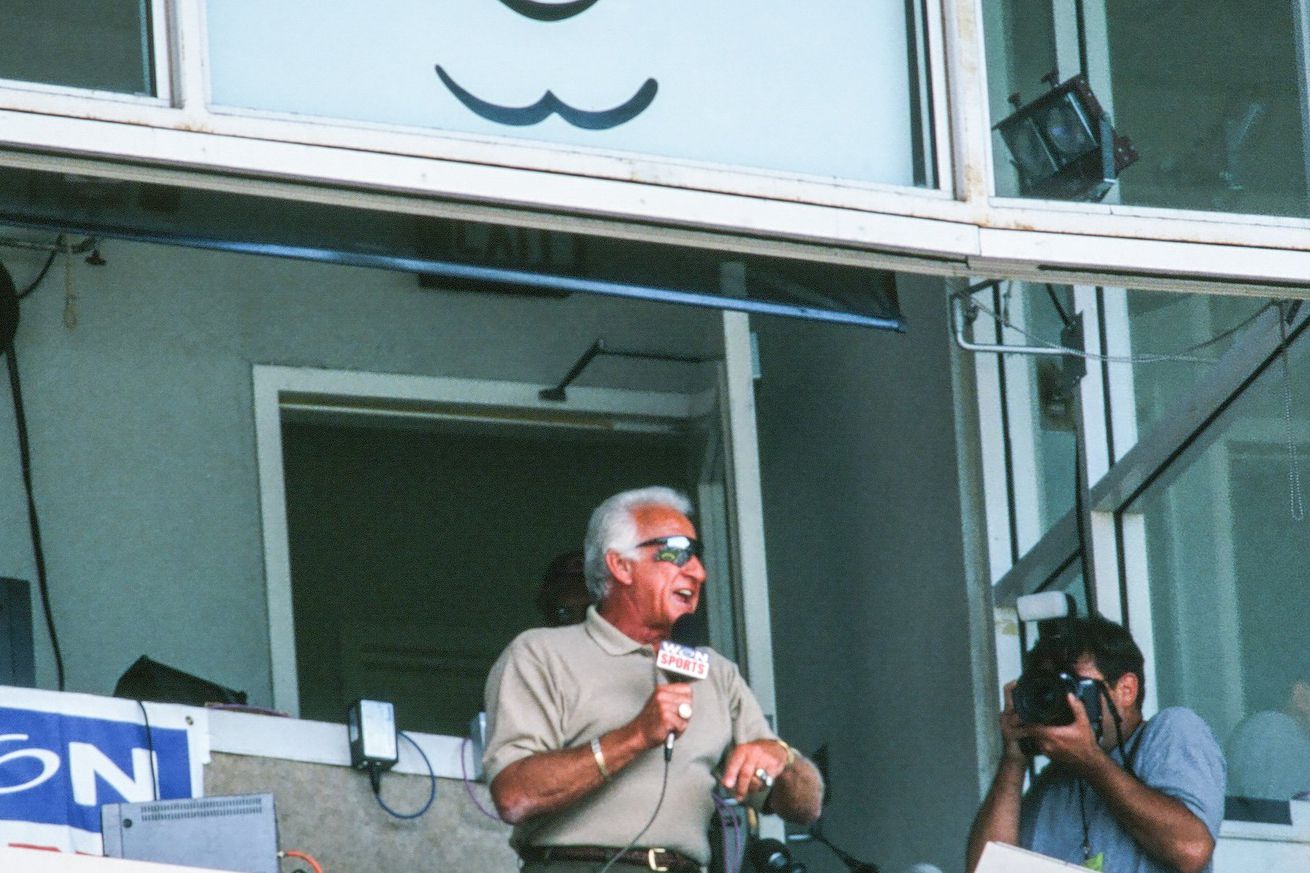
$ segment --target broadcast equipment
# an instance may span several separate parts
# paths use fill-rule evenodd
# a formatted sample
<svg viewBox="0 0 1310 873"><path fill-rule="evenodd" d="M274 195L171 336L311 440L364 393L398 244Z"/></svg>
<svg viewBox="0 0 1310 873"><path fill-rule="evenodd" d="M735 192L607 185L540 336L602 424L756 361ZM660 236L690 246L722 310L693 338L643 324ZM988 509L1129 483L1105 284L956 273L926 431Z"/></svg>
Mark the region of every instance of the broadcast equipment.
<svg viewBox="0 0 1310 873"><path fill-rule="evenodd" d="M273 794L255 794L133 803L106 804L100 808L105 856L248 873L279 873L278 847Z"/></svg>
<svg viewBox="0 0 1310 873"><path fill-rule="evenodd" d="M399 758L394 706L389 702L360 699L350 705L347 716L347 725L352 767L368 772L375 794L379 791L381 774L395 766Z"/></svg>
<svg viewBox="0 0 1310 873"><path fill-rule="evenodd" d="M232 689L153 660L143 654L119 678L114 689L114 696L127 699L198 706L214 703L245 705L248 696L243 692Z"/></svg>
<svg viewBox="0 0 1310 873"><path fill-rule="evenodd" d="M35 658L34 653L30 586L26 581L0 576L0 684L24 687L35 687Z"/></svg>
<svg viewBox="0 0 1310 873"><path fill-rule="evenodd" d="M1086 76L1081 74L1057 85L1057 70L1042 79L1049 84L1051 90L1026 104L1021 104L1018 93L1010 96L1015 112L994 126L1007 146L1018 174L1021 195L1054 199L1100 201L1114 185L1120 172L1139 159L1131 140L1115 131L1109 118L1093 94Z"/></svg>
<svg viewBox="0 0 1310 873"><path fill-rule="evenodd" d="M762 839L753 843L748 850L748 854L754 869L758 873L807 873L807 868L801 863L793 861L787 848L782 842L774 839Z"/></svg>

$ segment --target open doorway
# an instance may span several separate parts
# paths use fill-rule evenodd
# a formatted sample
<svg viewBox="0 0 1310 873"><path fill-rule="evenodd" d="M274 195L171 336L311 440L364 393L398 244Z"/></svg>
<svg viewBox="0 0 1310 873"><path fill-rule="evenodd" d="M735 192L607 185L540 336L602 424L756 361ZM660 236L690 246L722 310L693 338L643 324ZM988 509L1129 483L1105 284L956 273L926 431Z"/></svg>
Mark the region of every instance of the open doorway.
<svg viewBox="0 0 1310 873"><path fill-rule="evenodd" d="M663 483L686 491L695 504L711 582L703 596L697 636L730 658L765 663L747 677L762 686L772 709L766 578L750 576L759 548L761 515L741 499L741 481L751 482L758 505L758 463L754 459L754 425L750 404L722 402L733 379L749 388L749 357L742 323L725 333L724 360L708 359L704 390L678 393L584 386L569 389L567 403L546 399L539 384L257 366L254 375L275 707L303 717L338 722L353 698L391 699L401 727L459 736L479 709L485 674L500 651L520 631L547 623L533 602L537 587L552 558L581 547L589 512L604 498L626 488Z"/></svg>
<svg viewBox="0 0 1310 873"><path fill-rule="evenodd" d="M687 433L671 428L639 432L523 424L489 425L439 418L418 421L373 415L352 421L303 413L283 419L283 439L300 716L338 722L351 701L361 697L393 701L400 728L459 736L482 705L482 687L493 660L518 632L546 623L534 604L538 584L553 558L580 547L590 509L615 491L659 482L691 492L692 447Z"/></svg>

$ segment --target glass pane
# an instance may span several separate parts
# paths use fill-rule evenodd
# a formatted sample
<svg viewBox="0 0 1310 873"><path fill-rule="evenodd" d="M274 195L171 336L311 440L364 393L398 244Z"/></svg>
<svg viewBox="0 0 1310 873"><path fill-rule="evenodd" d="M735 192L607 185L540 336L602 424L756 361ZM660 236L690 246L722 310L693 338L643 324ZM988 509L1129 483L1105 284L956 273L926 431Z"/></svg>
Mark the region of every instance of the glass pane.
<svg viewBox="0 0 1310 873"><path fill-rule="evenodd" d="M257 197L148 183L121 182L31 170L0 169L0 215L13 222L104 235L387 269L420 274L422 287L560 298L574 292L608 294L699 306L750 305L758 312L874 326L901 320L894 273L842 265L800 262L779 257L744 255L557 231L549 231ZM731 300L724 294L723 275L726 263L742 265L742 292Z"/></svg>
<svg viewBox="0 0 1310 873"><path fill-rule="evenodd" d="M1292 463L1284 409L1288 382L1277 360L1234 402L1197 445L1192 446L1130 510L1143 516L1152 628L1156 660L1155 675L1161 707L1185 704L1206 719L1227 750L1230 794L1283 800L1310 787L1310 665L1303 640L1305 615L1310 614L1310 587L1303 581L1310 554L1306 520L1294 516L1290 474L1305 462ZM1291 350L1292 425L1299 460L1310 450L1310 396L1304 387L1310 374L1310 343L1300 341Z"/></svg>
<svg viewBox="0 0 1310 873"><path fill-rule="evenodd" d="M156 93L150 20L151 0L108 2L104 0L42 0L38 2L9 3L0 17L0 42L5 46L0 55L0 78L21 81L152 96Z"/></svg>
<svg viewBox="0 0 1310 873"><path fill-rule="evenodd" d="M1211 371L1215 363L1239 339L1254 317L1268 305L1268 301L1251 297L1208 295L1188 295L1171 292L1130 291L1128 295L1128 325L1132 352L1135 358L1163 355L1191 360L1138 361L1132 365L1134 395L1139 435L1144 434L1174 408L1195 381Z"/></svg>
<svg viewBox="0 0 1310 873"><path fill-rule="evenodd" d="M1078 47L1085 46L1088 70L1109 72L1092 76L1096 100L1119 134L1129 138L1137 155L1135 162L1124 160L1114 198L1126 204L1210 211L1307 216L1304 68L1297 54L1299 3L1248 3L1241 0L1195 0L1186 4L1142 4L1119 0L1089 0L1076 16L1074 4L1020 0L1001 0L985 21L992 118L999 124L1013 111L1005 97L1018 92L1020 106L1040 106L1048 88L1041 78L1059 66L1056 81L1068 81L1082 69ZM1057 150L1063 131L1080 130L1084 147L1089 130L1098 142L1100 125L1092 111L1090 128L1066 125L1042 110L1031 114L1041 135L1016 125L994 139L998 193L1054 199L1095 199L1105 194L1095 183L1104 165L1099 149L1078 150L1079 161L1056 155L1063 181L1042 182L1051 172L1043 152Z"/></svg>
<svg viewBox="0 0 1310 873"><path fill-rule="evenodd" d="M1003 360L1014 500L1020 554L1032 546L1043 533L1075 506L1076 389L1067 385L1063 376L1063 358L1056 356L1026 355L1004 355ZM1071 289L1067 286L1050 286L1015 282L1005 285L998 294L999 314L1009 326L1002 333L1007 345L1043 346L1060 344L1063 321L1061 313L1073 313Z"/></svg>
<svg viewBox="0 0 1310 873"><path fill-rule="evenodd" d="M925 108L929 102L920 2L803 4L782 0L704 4L618 3L500 3L483 0L377 0L368 4L326 4L312 0L211 0L206 5L213 102L222 106L489 136L524 138L546 143L901 185L934 184Z"/></svg>
<svg viewBox="0 0 1310 873"><path fill-rule="evenodd" d="M986 59L990 86L989 105L993 121L1007 117L1020 104L1046 88L1040 84L1043 78L1057 68L1054 25L1051 0L1001 0L983 5ZM996 184L998 194L1015 197L1019 190L1016 163L1034 171L1051 165L1045 146L1037 140L1031 127L1021 126L1009 137L996 136L993 146L996 162Z"/></svg>
<svg viewBox="0 0 1310 873"><path fill-rule="evenodd" d="M1086 617L1089 613L1081 557L1076 554L1071 562L1064 568L1050 581L1039 590L1044 591L1061 591L1072 596L1074 600L1077 615Z"/></svg>

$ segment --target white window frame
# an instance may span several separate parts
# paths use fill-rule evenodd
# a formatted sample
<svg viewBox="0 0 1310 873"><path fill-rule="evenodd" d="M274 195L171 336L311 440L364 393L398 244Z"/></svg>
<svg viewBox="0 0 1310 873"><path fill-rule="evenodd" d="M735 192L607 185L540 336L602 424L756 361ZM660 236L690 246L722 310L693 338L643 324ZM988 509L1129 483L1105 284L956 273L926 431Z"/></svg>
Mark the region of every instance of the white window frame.
<svg viewBox="0 0 1310 873"><path fill-rule="evenodd" d="M1154 674L1156 664L1143 516L1132 511L1132 504L1148 486L1158 487L1160 479L1180 472L1171 466L1184 448L1219 436L1212 423L1277 352L1282 339L1277 309L1264 311L1211 370L1202 376L1153 429L1137 438L1131 364L1088 362L1088 374L1081 382L1084 421L1088 436L1088 455L1083 468L1091 483L1088 507L1091 519L1090 560L1099 612L1128 626L1145 655L1147 674ZM1011 615L1017 596L1039 590L1056 576L1079 549L1076 517L1073 509L1044 533L1034 546L1000 572L1006 562L993 556L993 603L1000 614ZM1087 313L1087 351L1098 351L1101 332L1093 315L1097 306L1106 308L1105 334L1110 355L1130 354L1126 292L1122 289L1077 288L1080 311ZM980 419L994 418L1000 396L984 377L995 367L977 355L979 378L978 398ZM997 511L998 499L986 500L989 543L1006 542L1010 517ZM983 456L985 488L995 488L999 475L996 457ZM1158 709L1157 683L1148 683L1143 709L1148 714ZM1014 644L998 634L998 661L1013 667L1013 654L1000 649ZM1111 444L1116 457L1113 465L1108 464ZM1307 313L1299 314L1297 326L1307 320ZM1108 405L1103 392L1110 391Z"/></svg>
<svg viewBox="0 0 1310 873"><path fill-rule="evenodd" d="M506 422L517 414L525 423L539 418L547 423L560 421L560 404L539 398L543 385L486 380L420 376L263 365L254 365L252 372L257 456L265 562L273 707L296 716L299 702L281 427L283 409L304 409L341 414L377 414ZM711 396L642 392L581 386L569 388L568 415L577 419L580 427L586 419L643 422L656 429L708 414L714 401Z"/></svg>
<svg viewBox="0 0 1310 873"><path fill-rule="evenodd" d="M256 453L259 472L273 704L280 711L298 715L299 701L282 437L282 410L297 409L344 415L361 414L532 423L616 426L675 432L717 410L724 468L722 477L724 517L711 509L713 527L731 536L732 585L722 586L731 596L718 595L711 643L723 649L737 648L740 663L765 715L776 725L777 713L752 370L749 316L725 311L723 319L724 358L717 387L695 395L579 386L570 387L567 410L539 395L545 385L499 381L344 371L256 364L252 369Z"/></svg>
<svg viewBox="0 0 1310 873"><path fill-rule="evenodd" d="M209 109L203 0L151 0L163 6L169 62L159 67L159 80L169 82L168 105L116 95L57 93L45 88L0 88L0 165L19 166L40 154L93 163L103 174L189 171L195 178L254 179L442 203L447 210L471 216L491 205L514 223L526 224L564 215L653 240L699 235L719 247L744 251L764 245L783 245L812 257L916 273L997 276L1061 283L1304 296L1310 261L1304 242L1310 219L1189 212L1117 205L1017 200L992 197L991 135L982 47L981 0L932 0L926 7L938 176L948 191L857 184L580 150L543 147L488 138L231 114Z"/></svg>

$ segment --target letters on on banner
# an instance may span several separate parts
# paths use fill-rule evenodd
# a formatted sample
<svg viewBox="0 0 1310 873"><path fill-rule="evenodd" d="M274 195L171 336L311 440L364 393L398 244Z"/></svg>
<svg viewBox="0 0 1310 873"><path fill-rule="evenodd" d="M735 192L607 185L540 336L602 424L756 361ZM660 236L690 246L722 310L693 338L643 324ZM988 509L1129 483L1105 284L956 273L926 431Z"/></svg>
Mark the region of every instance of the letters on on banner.
<svg viewBox="0 0 1310 873"><path fill-rule="evenodd" d="M73 852L101 854L100 807L104 804L194 797L202 795L202 768L208 757L207 717L203 709L25 689L0 686L0 845L38 846Z"/></svg>

